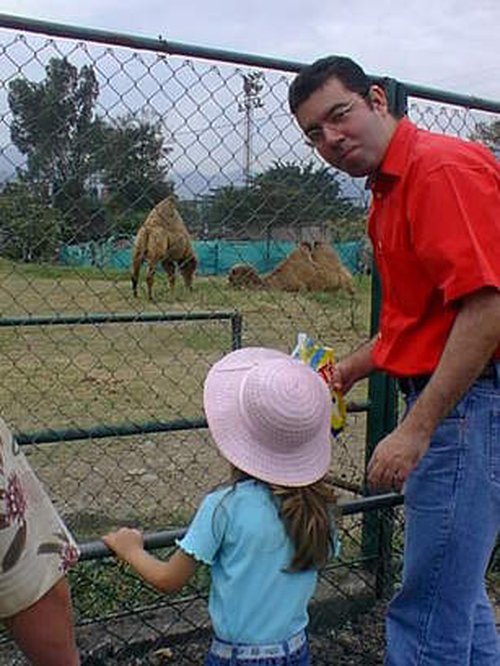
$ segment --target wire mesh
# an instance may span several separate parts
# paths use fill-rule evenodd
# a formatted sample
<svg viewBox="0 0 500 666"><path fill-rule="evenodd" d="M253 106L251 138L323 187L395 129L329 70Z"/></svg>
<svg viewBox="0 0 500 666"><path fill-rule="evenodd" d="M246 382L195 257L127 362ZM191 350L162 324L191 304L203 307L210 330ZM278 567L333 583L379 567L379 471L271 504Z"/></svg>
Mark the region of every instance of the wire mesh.
<svg viewBox="0 0 500 666"><path fill-rule="evenodd" d="M0 215L0 312L2 319L82 315L167 314L232 311L242 315L241 344L272 346L290 353L301 330L344 355L369 336L371 258L365 236L365 218L369 201L364 179L353 179L326 167L305 144L286 107L290 74L276 69L219 62L76 39L3 29L0 34ZM0 401L5 418L16 432L202 418L201 387L209 366L233 346L232 332L225 321L136 322L24 326L20 324L0 328ZM31 463L79 541L89 540L120 524L139 526L148 531L185 527L205 491L225 478L226 471L204 428L25 446ZM206 603L208 572L202 568L188 590L172 598L159 597L111 558L82 561L70 574L84 664L200 664L210 636ZM210 242L231 243L234 261L247 263L248 247L268 248L277 243L324 243L333 249L348 241L357 247L348 289L233 288L225 275L208 263L199 265L192 291L179 279L172 290L161 270L156 276L153 301L148 301L142 275L137 299L131 293L128 258L122 263L111 261L124 247L130 254L135 233L157 203L172 193L200 256ZM315 664L381 664L383 643L381 590L388 595L400 573L403 530L401 509L380 510L379 521L392 533L390 553L370 552L363 543L364 514L345 515L340 526L344 542L342 559L324 570L311 609L311 643ZM408 114L418 125L441 132L485 141L497 151L500 114L411 97ZM333 469L343 501L361 497L364 483L366 412L352 410L346 430L335 443ZM24 663L11 643L0 645L0 664ZM352 393L354 403L367 402L367 384L362 382ZM91 259L68 265L69 249ZM490 584L495 594L497 574L493 570Z"/></svg>

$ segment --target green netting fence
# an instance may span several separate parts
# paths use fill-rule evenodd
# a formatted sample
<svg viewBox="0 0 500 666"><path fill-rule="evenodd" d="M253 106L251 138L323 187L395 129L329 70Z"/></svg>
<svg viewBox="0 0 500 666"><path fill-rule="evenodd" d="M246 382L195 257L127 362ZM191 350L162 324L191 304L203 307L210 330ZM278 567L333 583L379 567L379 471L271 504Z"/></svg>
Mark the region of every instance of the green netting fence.
<svg viewBox="0 0 500 666"><path fill-rule="evenodd" d="M260 273L270 272L296 248L296 241L238 241L216 240L198 241L194 240L193 247L198 259L197 273L204 276L211 275L226 275L235 264L242 263L250 264ZM122 236L117 238L108 238L103 242L95 241L74 245L63 246L58 253L58 260L61 264L71 266L93 266L105 269L110 268L129 271L131 263L133 237ZM331 245L343 263L351 273L356 274L367 270L363 253L365 244L361 241L354 241Z"/></svg>

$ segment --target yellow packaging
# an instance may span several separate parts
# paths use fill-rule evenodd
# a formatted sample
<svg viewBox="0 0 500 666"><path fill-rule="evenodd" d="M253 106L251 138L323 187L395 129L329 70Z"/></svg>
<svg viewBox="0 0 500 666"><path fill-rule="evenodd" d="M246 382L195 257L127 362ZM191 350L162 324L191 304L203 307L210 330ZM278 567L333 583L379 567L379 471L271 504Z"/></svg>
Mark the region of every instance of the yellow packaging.
<svg viewBox="0 0 500 666"><path fill-rule="evenodd" d="M299 359L319 373L329 387L332 399L331 428L333 435L337 435L342 431L345 426L346 418L346 406L342 393L332 389L331 386L333 367L335 362L334 352L332 348L322 346L317 344L304 333L299 333L297 337L297 344L292 354L293 357Z"/></svg>

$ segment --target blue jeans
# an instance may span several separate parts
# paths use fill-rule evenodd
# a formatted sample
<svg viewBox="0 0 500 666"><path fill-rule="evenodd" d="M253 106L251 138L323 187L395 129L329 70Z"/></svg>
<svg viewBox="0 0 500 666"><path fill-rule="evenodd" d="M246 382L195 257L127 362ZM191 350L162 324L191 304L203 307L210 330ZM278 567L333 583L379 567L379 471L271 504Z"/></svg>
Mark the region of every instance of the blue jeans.
<svg viewBox="0 0 500 666"><path fill-rule="evenodd" d="M485 574L500 526L500 365L497 364L497 379L478 380L434 434L429 450L408 479L405 490L406 531L402 588L391 601L386 618L387 646L385 666L500 666L500 643L492 607L485 590ZM412 394L407 401L409 408L418 396Z"/></svg>

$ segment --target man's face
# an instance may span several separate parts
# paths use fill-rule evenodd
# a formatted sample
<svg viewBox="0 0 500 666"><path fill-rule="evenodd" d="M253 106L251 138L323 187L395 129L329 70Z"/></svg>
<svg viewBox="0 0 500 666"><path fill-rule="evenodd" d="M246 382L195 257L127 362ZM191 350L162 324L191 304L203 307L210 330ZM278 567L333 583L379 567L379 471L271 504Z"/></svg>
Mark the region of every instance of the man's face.
<svg viewBox="0 0 500 666"><path fill-rule="evenodd" d="M336 78L330 78L305 101L297 109L296 118L306 137L307 142L314 147L325 160L333 166L355 177L368 175L377 169L382 160L397 122L389 113L385 93L379 86L372 86L368 94L369 99L349 90Z"/></svg>

